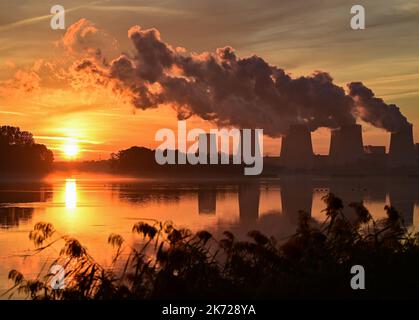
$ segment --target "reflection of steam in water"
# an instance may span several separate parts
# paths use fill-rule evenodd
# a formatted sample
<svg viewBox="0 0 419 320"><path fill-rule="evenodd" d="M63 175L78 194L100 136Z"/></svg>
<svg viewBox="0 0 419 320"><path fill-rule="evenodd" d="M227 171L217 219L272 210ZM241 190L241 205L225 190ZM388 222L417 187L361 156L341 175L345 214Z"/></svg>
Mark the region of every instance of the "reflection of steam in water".
<svg viewBox="0 0 419 320"><path fill-rule="evenodd" d="M215 187L205 188L200 187L198 191L198 208L199 214L206 214L215 215L216 213L216 200L217 192Z"/></svg>
<svg viewBox="0 0 419 320"><path fill-rule="evenodd" d="M255 182L254 183L240 184L238 192L240 220L246 223L253 222L257 220L259 215L259 210L260 188L260 184Z"/></svg>
<svg viewBox="0 0 419 320"><path fill-rule="evenodd" d="M72 210L76 209L77 205L77 189L76 180L74 179L66 179L65 186L65 203L66 209Z"/></svg>

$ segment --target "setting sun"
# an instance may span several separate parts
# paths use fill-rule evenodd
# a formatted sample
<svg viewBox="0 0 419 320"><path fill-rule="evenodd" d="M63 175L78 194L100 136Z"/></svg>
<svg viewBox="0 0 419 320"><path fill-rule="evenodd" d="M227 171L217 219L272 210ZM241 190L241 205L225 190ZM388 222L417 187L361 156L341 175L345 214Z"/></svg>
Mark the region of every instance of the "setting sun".
<svg viewBox="0 0 419 320"><path fill-rule="evenodd" d="M66 142L63 146L63 150L64 154L67 158L74 158L78 155L79 151L79 148L77 143L72 141L68 141L70 142Z"/></svg>

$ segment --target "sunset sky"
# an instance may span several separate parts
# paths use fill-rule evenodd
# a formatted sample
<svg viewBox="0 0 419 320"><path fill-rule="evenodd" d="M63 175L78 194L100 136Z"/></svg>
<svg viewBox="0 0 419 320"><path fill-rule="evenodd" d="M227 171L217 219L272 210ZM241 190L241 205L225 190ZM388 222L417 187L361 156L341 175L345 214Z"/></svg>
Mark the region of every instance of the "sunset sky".
<svg viewBox="0 0 419 320"><path fill-rule="evenodd" d="M414 126L414 140L419 143L419 1L384 0L356 1L366 8L366 30L353 31L350 27L352 1L334 0L315 1L275 0L249 0L219 1L215 0L115 1L9 1L1 0L0 5L0 125L13 125L32 132L38 142L45 144L54 151L56 159L63 159L63 148L70 143L78 143L81 159L107 159L110 153L134 145L140 145L154 148L160 143L154 141L154 133L161 128L176 128L177 122L176 112L168 105L143 110L132 105L124 91L117 91L99 78L89 77L74 71L74 64L87 56L94 57L100 48L100 60L109 62L119 57L121 53L132 54L134 48L127 31L138 24L143 29L156 28L160 33L162 40L177 49L195 53L215 52L217 48L232 46L239 58L255 54L269 63L283 69L294 77L311 74L317 70L330 73L336 84L343 87L351 81L361 81L387 102L396 104ZM364 124L364 144L389 145L389 132ZM66 30L51 30L50 25L50 7L60 3L66 10ZM328 153L330 129L322 128L312 133L315 153ZM265 138L265 154L279 155L280 138ZM188 120L188 127L213 128L212 124L194 116Z"/></svg>

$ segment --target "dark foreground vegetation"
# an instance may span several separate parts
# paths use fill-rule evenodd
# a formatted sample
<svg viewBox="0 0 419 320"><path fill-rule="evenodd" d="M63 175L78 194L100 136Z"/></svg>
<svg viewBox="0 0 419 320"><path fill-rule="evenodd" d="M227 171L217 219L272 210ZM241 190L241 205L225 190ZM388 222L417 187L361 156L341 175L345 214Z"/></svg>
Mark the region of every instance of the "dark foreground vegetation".
<svg viewBox="0 0 419 320"><path fill-rule="evenodd" d="M326 205L325 212L328 218L321 224L313 220L305 213L301 211L296 234L280 243L256 231L249 232L249 241L239 241L229 232L225 232L223 238L218 240L206 231L194 233L183 229L177 229L170 223L154 223L138 222L131 230L140 237L137 244L132 245L116 234L109 235L108 243L116 249L112 266L105 268L94 261L85 248L76 239L66 236L58 236L52 225L47 223L37 223L29 236L37 247L36 252L41 252L63 240L64 245L58 258L53 263L58 263L66 268L66 287L61 290L53 290L50 285L52 274L47 274L34 280L29 280L16 270L11 270L8 277L15 282L8 294L18 291L33 299L101 299L226 298L274 299L285 298L417 298L419 286L419 259L418 234L414 235L407 231L399 213L392 207L385 206L387 217L381 220L374 220L366 208L359 202L350 205L354 211L354 218L344 217L342 200L330 193L323 198ZM353 265L363 265L366 273L366 290L352 290L350 286L351 275L350 270Z"/></svg>
<svg viewBox="0 0 419 320"><path fill-rule="evenodd" d="M19 127L5 126L0 126L0 173L4 174L7 173L31 174L32 175L46 172L51 169L53 161L53 153L45 145L35 143L32 134L26 131L21 131Z"/></svg>

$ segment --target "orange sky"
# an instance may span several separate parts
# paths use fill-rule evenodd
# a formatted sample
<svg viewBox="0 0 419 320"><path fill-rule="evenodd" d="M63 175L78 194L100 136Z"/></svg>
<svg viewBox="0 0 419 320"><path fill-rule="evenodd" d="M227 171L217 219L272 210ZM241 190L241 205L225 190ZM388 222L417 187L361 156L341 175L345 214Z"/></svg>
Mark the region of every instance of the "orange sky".
<svg viewBox="0 0 419 320"><path fill-rule="evenodd" d="M165 41L193 52L211 51L227 45L233 46L241 57L255 53L274 65L284 68L293 75L308 75L317 70L330 72L337 84L342 86L351 81L362 81L387 102L396 104L414 125L415 140L419 141L418 121L419 83L419 43L416 30L419 30L419 5L405 0L360 1L367 9L367 30L354 31L349 28L350 8L346 1L258 1L207 1L98 1L90 4L80 1L60 1L67 10L65 31L51 30L49 23L49 9L54 3L47 1L35 2L29 6L22 1L4 2L0 4L0 125L15 125L33 133L37 141L54 150L56 159L63 159L63 147L70 139L79 145L81 159L106 159L111 152L134 145L141 145L153 148L160 144L154 141L154 133L161 128L176 128L176 113L169 105L144 111L133 108L124 94L117 94L110 87L97 85L94 80L72 72L72 64L87 54L84 44L90 48L100 47L107 58L115 58L122 52L133 51L126 33L131 26L140 25L146 28L157 27ZM388 145L389 133L364 125L364 144ZM313 133L313 142L316 153L328 153L330 133L328 129L320 129ZM72 34L70 26L81 19L87 19L94 30L92 37L80 40L77 34ZM265 138L264 154L279 155L280 139ZM188 128L198 127L208 129L214 126L194 116L188 122Z"/></svg>

